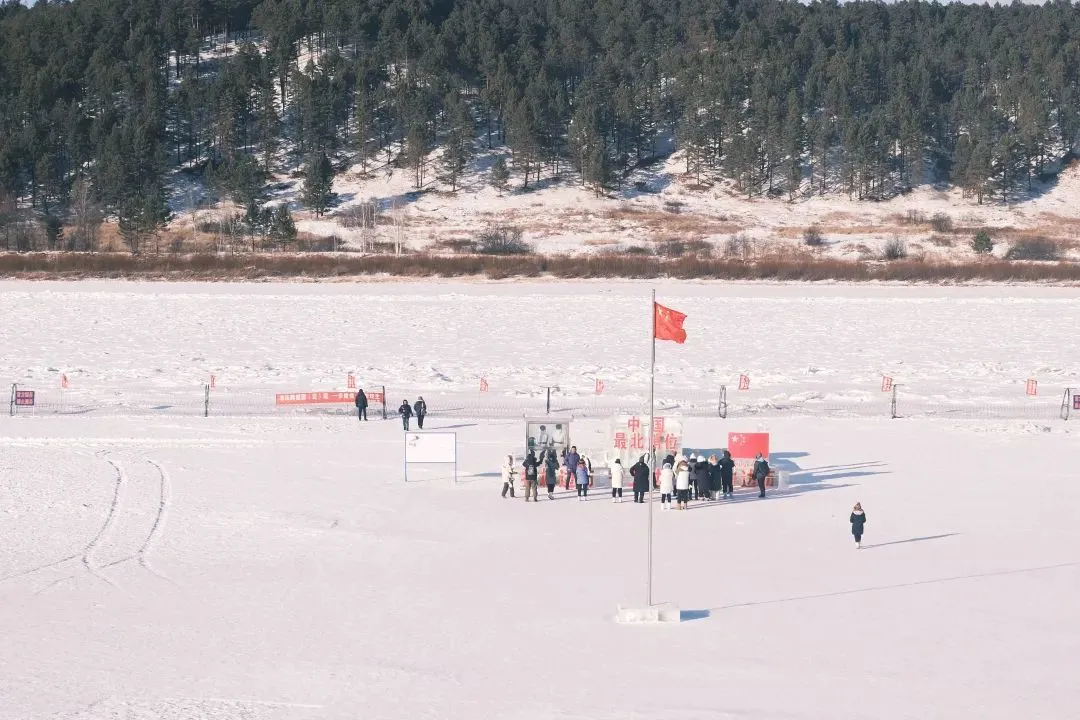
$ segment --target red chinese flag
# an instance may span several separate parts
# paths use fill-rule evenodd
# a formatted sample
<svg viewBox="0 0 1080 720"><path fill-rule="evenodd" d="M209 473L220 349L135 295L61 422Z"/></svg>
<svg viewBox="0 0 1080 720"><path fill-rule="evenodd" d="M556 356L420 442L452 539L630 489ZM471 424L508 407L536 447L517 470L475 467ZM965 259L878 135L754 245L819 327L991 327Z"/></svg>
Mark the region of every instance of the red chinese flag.
<svg viewBox="0 0 1080 720"><path fill-rule="evenodd" d="M769 433L737 433L731 432L728 438L728 451L734 459L747 459L754 458L759 452L767 459L769 455Z"/></svg>
<svg viewBox="0 0 1080 720"><path fill-rule="evenodd" d="M658 304L654 302L654 338L660 340L670 340L680 344L686 341L687 335L683 327L683 323L687 316L685 314Z"/></svg>

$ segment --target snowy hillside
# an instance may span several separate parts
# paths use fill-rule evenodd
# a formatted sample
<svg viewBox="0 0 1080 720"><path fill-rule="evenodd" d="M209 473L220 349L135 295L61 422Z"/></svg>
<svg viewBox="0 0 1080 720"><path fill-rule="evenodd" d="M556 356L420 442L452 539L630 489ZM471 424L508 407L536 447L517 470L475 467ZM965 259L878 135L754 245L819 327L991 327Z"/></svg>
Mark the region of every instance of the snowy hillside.
<svg viewBox="0 0 1080 720"><path fill-rule="evenodd" d="M357 164L337 176L332 187L340 200L327 216L317 220L297 202L303 180L281 178L275 201L292 203L299 229L321 237L336 236L358 249L364 246L362 230L344 226L351 207L373 200L380 208L380 223L370 239L391 245L397 236L395 217L404 228L401 234L408 248L451 253L494 226L521 227L526 241L544 253L671 252L671 244L681 242L691 253L706 245L718 256L748 258L786 249L804 249L823 256L850 259L879 259L889 241L902 240L910 256L954 260L973 260L972 238L980 229L988 232L995 244L994 254L1002 258L1017 241L1045 236L1057 244L1062 258L1080 259L1080 164L1072 164L1048 183L1037 183L1024 200L1006 206L990 200L980 204L957 189L945 191L924 184L905 196L879 202L853 200L841 192L792 200L761 198L749 200L728 185L702 186L684 174L684 160L679 152L651 168L634 172L619 190L612 190L599 197L571 171L521 190L519 180L503 193L495 189L489 179L492 157L506 151L480 155L456 193L435 180L418 192L409 169L385 169L364 173ZM810 248L803 237L811 227L821 232L822 245Z"/></svg>

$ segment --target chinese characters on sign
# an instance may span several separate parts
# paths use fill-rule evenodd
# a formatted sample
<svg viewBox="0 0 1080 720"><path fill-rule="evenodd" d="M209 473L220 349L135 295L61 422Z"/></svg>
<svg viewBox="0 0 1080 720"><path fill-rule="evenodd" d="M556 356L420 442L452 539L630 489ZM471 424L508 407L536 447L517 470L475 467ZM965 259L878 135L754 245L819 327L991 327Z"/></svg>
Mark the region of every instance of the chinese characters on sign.
<svg viewBox="0 0 1080 720"><path fill-rule="evenodd" d="M347 392L304 392L302 393L280 393L275 395L275 405L284 405L321 404L344 403L353 403L355 399L355 394ZM369 401L373 401L374 394L369 395Z"/></svg>
<svg viewBox="0 0 1080 720"><path fill-rule="evenodd" d="M738 388L740 391L744 391L749 390L750 386L750 380L749 376L745 375L740 375Z"/></svg>
<svg viewBox="0 0 1080 720"><path fill-rule="evenodd" d="M613 456L618 457L625 466L629 467L646 451L648 442L648 418L639 416L617 416L612 424L610 449ZM659 454L679 454L682 446L682 432L681 423L677 418L653 417L653 436L654 448Z"/></svg>
<svg viewBox="0 0 1080 720"><path fill-rule="evenodd" d="M888 392L892 390L893 384L893 377L883 376L882 379L882 384L881 386L882 392Z"/></svg>
<svg viewBox="0 0 1080 720"><path fill-rule="evenodd" d="M15 393L15 397L14 402L17 407L31 407L35 405L35 391L17 390Z"/></svg>
<svg viewBox="0 0 1080 720"><path fill-rule="evenodd" d="M1036 379L1028 379L1026 385L1026 394L1029 396L1037 396L1037 386L1038 384Z"/></svg>

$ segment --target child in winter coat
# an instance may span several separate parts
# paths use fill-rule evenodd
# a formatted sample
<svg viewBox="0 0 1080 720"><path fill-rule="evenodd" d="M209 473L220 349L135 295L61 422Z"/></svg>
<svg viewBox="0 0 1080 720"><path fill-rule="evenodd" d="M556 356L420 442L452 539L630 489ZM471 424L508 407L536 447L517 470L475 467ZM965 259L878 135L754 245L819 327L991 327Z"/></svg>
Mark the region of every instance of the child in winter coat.
<svg viewBox="0 0 1080 720"><path fill-rule="evenodd" d="M861 538L862 538L866 521L866 516L862 508L861 503L856 502L850 517L851 531L856 543L857 548L861 549Z"/></svg>
<svg viewBox="0 0 1080 720"><path fill-rule="evenodd" d="M588 467L584 458L579 458L577 466L574 475L579 501L583 501L587 499L588 490L591 483L590 473Z"/></svg>
<svg viewBox="0 0 1080 720"><path fill-rule="evenodd" d="M690 473L689 464L685 461L679 463L675 476L675 486L678 509L682 510L688 507L690 496Z"/></svg>
<svg viewBox="0 0 1080 720"><path fill-rule="evenodd" d="M515 472L513 456L508 454L501 469L501 475L503 483L501 497L506 498L508 491L511 498L515 498L514 478Z"/></svg>
<svg viewBox="0 0 1080 720"><path fill-rule="evenodd" d="M672 501L672 496L674 491L675 475L670 463L665 463L661 471L659 478L661 498L661 506L662 510L668 510Z"/></svg>
<svg viewBox="0 0 1080 720"><path fill-rule="evenodd" d="M616 458L613 463L610 469L612 496L613 502L622 502L623 488L625 470L622 465L620 459Z"/></svg>

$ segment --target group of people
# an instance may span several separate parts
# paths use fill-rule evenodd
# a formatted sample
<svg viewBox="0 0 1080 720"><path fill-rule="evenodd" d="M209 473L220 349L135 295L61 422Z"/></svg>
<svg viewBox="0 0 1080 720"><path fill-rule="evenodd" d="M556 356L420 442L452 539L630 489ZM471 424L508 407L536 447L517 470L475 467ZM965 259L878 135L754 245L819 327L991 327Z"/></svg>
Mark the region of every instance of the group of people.
<svg viewBox="0 0 1080 720"><path fill-rule="evenodd" d="M410 406L409 402L406 398L399 407L398 411L403 423L403 429L407 432L410 428L410 418L416 417L418 429L423 429L424 419L427 413L427 406L422 396L419 396L416 402Z"/></svg>
<svg viewBox="0 0 1080 720"><path fill-rule="evenodd" d="M728 450L724 450L720 456L713 454L706 459L703 455L691 455L676 460L675 455L668 455L663 461L658 480L662 510L668 510L674 502L678 509L682 510L687 508L691 499L709 502L718 500L718 492L723 499L735 497L733 483L735 463ZM760 498L765 498L765 489L770 470L767 460L760 453L756 456L751 475L758 485ZM643 456L632 469L636 481L640 473L640 469L644 467L646 491L648 474L647 456ZM638 496L638 485L635 481L635 502Z"/></svg>
<svg viewBox="0 0 1080 720"><path fill-rule="evenodd" d="M422 396L419 396L416 402L411 405L406 398L397 410L403 422L403 429L407 432L410 428L410 420L415 416L417 423L417 428L423 430L424 420L427 414L427 406ZM361 388L357 391L354 402L358 412L358 421L367 421L367 411L369 403L366 393Z"/></svg>
<svg viewBox="0 0 1080 720"><path fill-rule="evenodd" d="M564 488L568 489L572 481L575 485L579 500L583 501L587 499L589 489L593 483L592 463L589 458L579 453L576 446L572 446L560 456L553 445L542 449L539 458L533 449L528 450L522 464L526 502L538 500L540 480L543 478L549 500L555 500L554 492L558 484L560 467L563 471ZM513 455L507 455L501 473L503 484L501 497L515 497L515 479L517 468Z"/></svg>
<svg viewBox="0 0 1080 720"><path fill-rule="evenodd" d="M691 500L714 501L719 493L725 498L734 497L733 483L735 462L725 449L720 457L714 454L708 457L692 455L677 460L673 454L666 457L653 487L660 490L662 509L669 509L674 499L679 509L685 509ZM553 447L544 448L538 458L534 450L529 449L522 464L526 501L537 501L541 476L545 481L548 499L553 500L561 467L566 489L574 482L580 500L585 500L593 483L592 462L572 445L561 458ZM650 488L650 471L646 454L627 470L617 458L610 467L612 502L621 502L628 473L631 479L634 503L643 503ZM501 469L502 497L515 497L515 482L517 467L513 455L508 455ZM759 497L764 498L766 483L770 470L767 460L758 453L752 472L759 489Z"/></svg>

